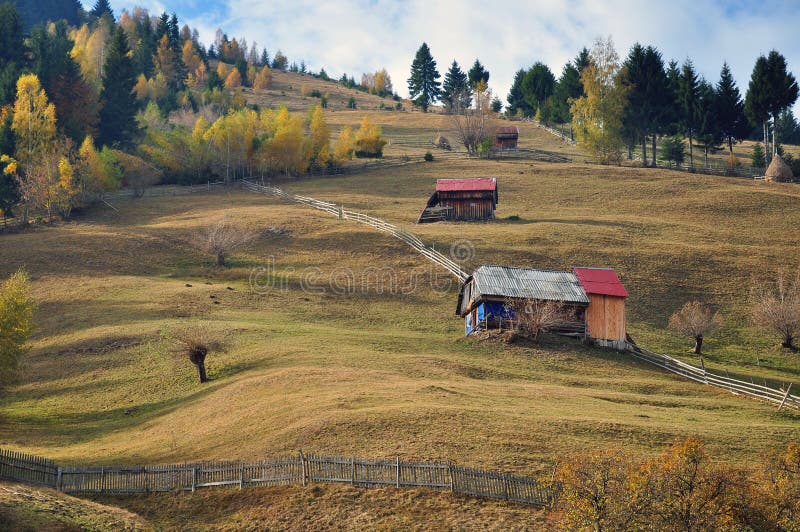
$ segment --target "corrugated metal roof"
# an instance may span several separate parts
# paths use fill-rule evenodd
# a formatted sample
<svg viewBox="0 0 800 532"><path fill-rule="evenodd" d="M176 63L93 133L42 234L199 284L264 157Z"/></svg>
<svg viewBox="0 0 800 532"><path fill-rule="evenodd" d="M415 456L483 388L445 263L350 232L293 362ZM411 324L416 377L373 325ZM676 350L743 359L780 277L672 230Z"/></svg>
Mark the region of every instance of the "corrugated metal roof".
<svg viewBox="0 0 800 532"><path fill-rule="evenodd" d="M624 286L613 269L593 268L583 268L575 267L574 271L584 290L589 294L607 295L619 297L627 297L628 293Z"/></svg>
<svg viewBox="0 0 800 532"><path fill-rule="evenodd" d="M438 179L436 185L436 192L453 191L495 191L497 188L496 178L475 178L471 179Z"/></svg>
<svg viewBox="0 0 800 532"><path fill-rule="evenodd" d="M477 269L473 275L475 289L471 299L475 299L478 295L489 296L561 301L571 303L589 303L589 298L575 275L571 272L550 271L502 266L484 265Z"/></svg>

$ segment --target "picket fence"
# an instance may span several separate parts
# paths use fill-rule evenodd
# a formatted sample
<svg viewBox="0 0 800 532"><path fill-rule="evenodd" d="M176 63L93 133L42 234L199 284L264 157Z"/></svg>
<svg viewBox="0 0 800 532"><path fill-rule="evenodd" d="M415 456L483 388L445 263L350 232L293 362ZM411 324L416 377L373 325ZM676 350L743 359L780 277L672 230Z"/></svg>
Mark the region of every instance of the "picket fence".
<svg viewBox="0 0 800 532"><path fill-rule="evenodd" d="M553 506L560 491L560 483L552 481L540 481L535 478L462 467L442 462L420 463L401 460L366 460L353 457L322 456L302 453L253 462L228 461L220 462L204 462L164 465L124 466L63 467L48 459L0 448L0 478L46 486L67 493L121 494L187 491L210 487L229 487L240 488L256 486L303 485L310 483L342 483L365 487L428 488L477 497L496 499L538 506Z"/></svg>
<svg viewBox="0 0 800 532"><path fill-rule="evenodd" d="M764 381L764 385L756 384L754 380L747 381L720 374L707 369L704 364L700 368L663 354L659 354L632 344L627 352L636 358L665 370L693 381L726 390L733 394L748 396L777 405L779 410L785 408L800 409L800 396L791 394L792 382L782 388L773 388Z"/></svg>
<svg viewBox="0 0 800 532"><path fill-rule="evenodd" d="M381 231L388 233L412 247L418 252L436 264L444 268L463 282L469 275L462 269L460 265L443 254L430 247L426 246L423 241L413 234L385 221L362 213L346 210L342 207L330 202L326 202L305 196L288 193L276 187L258 184L250 180L242 180L243 188L255 192L275 196L296 203L302 204L334 215L344 220L352 220L369 226Z"/></svg>

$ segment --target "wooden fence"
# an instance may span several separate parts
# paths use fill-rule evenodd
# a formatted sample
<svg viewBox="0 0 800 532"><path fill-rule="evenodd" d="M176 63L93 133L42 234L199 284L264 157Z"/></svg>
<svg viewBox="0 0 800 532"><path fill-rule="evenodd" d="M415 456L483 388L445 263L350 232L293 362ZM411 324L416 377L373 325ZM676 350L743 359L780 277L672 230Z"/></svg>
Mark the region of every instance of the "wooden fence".
<svg viewBox="0 0 800 532"><path fill-rule="evenodd" d="M425 245L423 241L413 234L383 220L361 213L346 210L336 204L322 201L313 198L288 193L276 187L261 185L249 180L243 180L242 184L243 188L255 192L271 195L320 210L336 216L344 220L352 220L369 226L387 233L404 242L431 261L447 270L461 281L467 280L468 275L459 264L432 248Z"/></svg>
<svg viewBox="0 0 800 532"><path fill-rule="evenodd" d="M787 408L800 409L800 396L791 394L792 383L776 388L767 385L765 380L763 385L755 383L752 378L750 382L737 378L733 378L728 375L721 375L705 368L705 365L697 367L673 358L667 355L659 354L637 346L633 345L626 351L638 359L693 381L726 390L735 395L743 395L751 397L778 405L778 409Z"/></svg>
<svg viewBox="0 0 800 532"><path fill-rule="evenodd" d="M399 458L392 460L368 460L352 457L323 456L303 453L254 462L205 462L165 465L125 466L62 467L47 459L0 448L0 478L43 485L68 493L100 493L113 494L191 491L208 487L230 487L241 488L253 486L304 485L311 483L341 483L367 487L391 486L396 488L413 487L428 488L479 497L504 500L538 506L553 506L560 490L560 483L496 472L465 468L444 462L421 463L404 461Z"/></svg>

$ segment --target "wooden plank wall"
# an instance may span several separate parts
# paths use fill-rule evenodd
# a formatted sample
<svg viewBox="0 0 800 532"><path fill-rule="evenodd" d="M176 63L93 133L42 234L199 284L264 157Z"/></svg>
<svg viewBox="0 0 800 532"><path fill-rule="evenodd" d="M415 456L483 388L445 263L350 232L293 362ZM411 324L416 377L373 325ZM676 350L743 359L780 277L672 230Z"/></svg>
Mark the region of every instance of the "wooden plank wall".
<svg viewBox="0 0 800 532"><path fill-rule="evenodd" d="M593 339L610 340L626 340L625 304L625 298L594 294L590 294L590 303L586 314L588 333Z"/></svg>

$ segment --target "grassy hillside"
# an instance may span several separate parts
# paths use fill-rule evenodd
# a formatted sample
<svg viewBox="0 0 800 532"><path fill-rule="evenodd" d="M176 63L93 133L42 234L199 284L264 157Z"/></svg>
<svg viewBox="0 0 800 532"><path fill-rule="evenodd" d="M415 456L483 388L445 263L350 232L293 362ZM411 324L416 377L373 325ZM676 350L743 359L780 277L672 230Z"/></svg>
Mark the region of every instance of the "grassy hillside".
<svg viewBox="0 0 800 532"><path fill-rule="evenodd" d="M48 489L0 481L0 529L22 532L31 532L43 530L65 532L85 530L104 531L144 531L153 529L144 519L128 511L79 499Z"/></svg>
<svg viewBox="0 0 800 532"><path fill-rule="evenodd" d="M31 274L38 306L37 329L19 381L0 395L0 444L66 461L134 463L208 459L251 459L299 449L358 456L440 459L511 471L547 474L567 452L621 444L641 454L653 454L680 436L698 436L727 461L744 462L800 436L800 415L675 378L617 353L550 337L537 349L463 337L463 322L454 316L457 283L401 243L369 228L268 197L233 189L183 196L117 201L117 210L99 206L69 222L15 234L0 234L0 278L24 266ZM475 251L464 267L489 263L550 268L605 266L617 269L629 290L628 328L640 344L692 360L689 342L664 330L669 315L688 299L699 298L721 308L726 327L706 342L707 364L788 382L798 379L800 360L747 323L747 296L752 282L799 266L796 229L800 223L800 187L672 172L511 159L483 161L454 158L434 150L435 160L347 176L295 180L279 184L292 191L328 200L401 224L445 252L461 238ZM497 176L499 184L498 220L488 223L414 224L438 177ZM366 111L385 128L388 155L419 161L435 134L453 135L447 116L414 112L333 110L328 115L334 128L357 123ZM439 503L442 527L454 522L446 501L419 502L414 492L367 494L323 488L324 508L380 507L397 513L362 522L366 526L401 526ZM189 244L194 233L224 215L237 222L287 230L260 238L233 256L230 268L220 269ZM193 366L170 353L169 331L196 320L206 322L223 347L208 358L210 383L198 386ZM579 151L527 123L521 123L521 146L580 157ZM289 502L287 522L302 527L301 511L310 492L289 490L248 494L254 502L277 497ZM226 495L200 495L174 500L181 516L203 511L204 497L220 497L234 523L242 510ZM174 519L145 500L131 499L123 503L165 527ZM251 291L249 278L266 267L278 281L273 289ZM373 268L394 272L398 290L382 289ZM280 527L282 516L260 508L254 522Z"/></svg>

